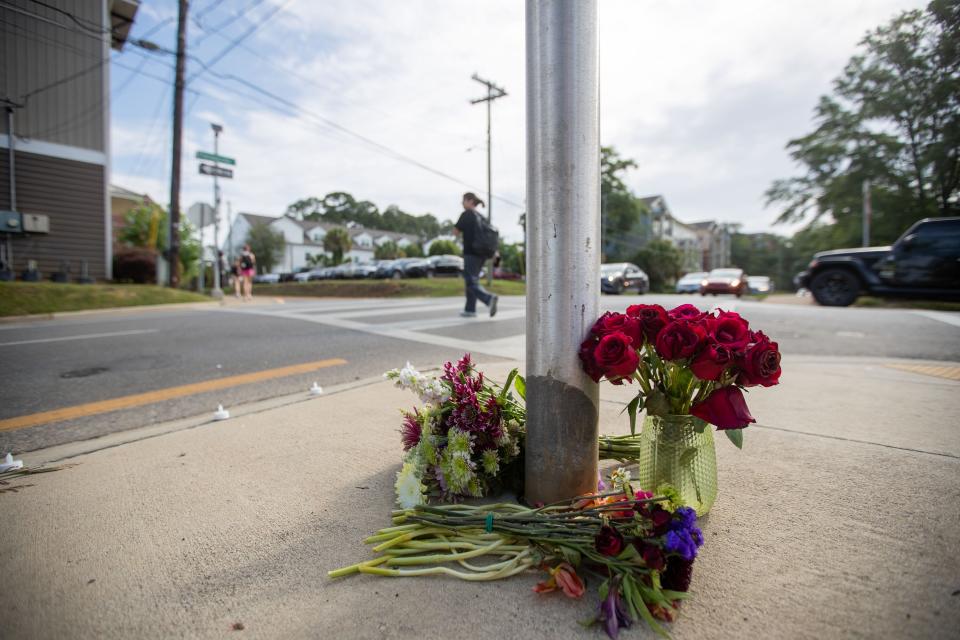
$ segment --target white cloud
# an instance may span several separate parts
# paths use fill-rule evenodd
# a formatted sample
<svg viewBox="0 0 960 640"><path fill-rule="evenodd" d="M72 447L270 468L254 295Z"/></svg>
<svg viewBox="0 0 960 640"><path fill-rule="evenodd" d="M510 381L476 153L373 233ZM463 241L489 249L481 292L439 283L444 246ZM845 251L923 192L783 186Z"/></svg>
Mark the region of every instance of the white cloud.
<svg viewBox="0 0 960 640"><path fill-rule="evenodd" d="M707 1L663 3L605 0L601 3L601 139L640 163L627 181L638 194L663 193L678 217L689 221L712 218L743 223L747 230L768 229L777 212L763 209L762 194L772 180L795 172L783 148L788 139L809 131L811 109L852 54L865 31L886 21L899 10L922 6L922 2L905 0L716 3ZM522 205L525 195L524 4L516 1L339 1L297 3L282 11L245 44L259 52L259 59L238 48L216 68L263 86L301 107L485 191L485 107L468 104L483 91L469 76L476 71L504 86L510 95L494 102L493 146L494 192ZM385 207L393 202L408 211L454 218L465 187L396 159L305 114L284 115L257 103L271 101L231 82L211 78L219 87L200 79L194 87L208 95L188 118L184 146L184 204L211 197L210 178L196 174L194 152L211 147L210 119L225 125L220 151L237 159L235 180L221 183L235 210L279 214L294 199L341 189ZM116 114L114 138L118 175L132 184L164 184L165 164L141 162L152 174L132 177L132 160L119 149L129 147L145 126ZM508 237L519 239L518 208L494 201L494 218ZM169 148L169 133L156 146L161 155ZM256 98L239 98L227 85Z"/></svg>

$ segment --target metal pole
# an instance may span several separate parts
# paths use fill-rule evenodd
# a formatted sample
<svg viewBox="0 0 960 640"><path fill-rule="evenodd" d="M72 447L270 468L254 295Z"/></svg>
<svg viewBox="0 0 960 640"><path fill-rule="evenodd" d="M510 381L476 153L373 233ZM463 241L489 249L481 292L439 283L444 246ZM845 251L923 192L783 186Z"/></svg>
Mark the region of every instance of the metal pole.
<svg viewBox="0 0 960 640"><path fill-rule="evenodd" d="M6 107L7 119L8 149L8 166L10 211L17 212L16 191L15 148L14 123L14 108L11 104ZM4 234L4 253L2 263L0 267L14 273L12 238L11 234Z"/></svg>
<svg viewBox="0 0 960 640"><path fill-rule="evenodd" d="M186 55L186 36L188 5L187 0L179 0L179 5L174 103L170 211L169 274L169 285L173 288L179 287L180 281L179 257L180 243L180 202L181 154L184 82Z"/></svg>
<svg viewBox="0 0 960 640"><path fill-rule="evenodd" d="M870 247L870 238L872 211L871 194L870 192L871 184L869 179L865 179L862 185L863 207L862 234L862 247Z"/></svg>
<svg viewBox="0 0 960 640"><path fill-rule="evenodd" d="M220 205L220 190L218 184L218 178L215 172L214 179L214 257L215 263L213 276L214 280L213 290L211 292L212 297L219 299L223 297L223 293L221 287L221 263L220 252L218 243L219 235ZM211 124L214 134L214 152L215 156L219 155L218 139L223 127L216 124ZM216 159L214 162L216 168L219 165Z"/></svg>
<svg viewBox="0 0 960 640"><path fill-rule="evenodd" d="M6 106L7 122L8 146L8 163L10 211L17 212L16 193L15 149L14 124L14 110L13 106Z"/></svg>
<svg viewBox="0 0 960 640"><path fill-rule="evenodd" d="M201 244L201 251L199 257L198 291L202 294L204 292L205 284L205 274L204 253L203 236L205 221L205 207L201 205L200 210L200 224L199 233Z"/></svg>
<svg viewBox="0 0 960 640"><path fill-rule="evenodd" d="M598 462L598 386L583 372L576 352L599 313L600 217L600 155L599 132L598 24L596 0L526 0L527 118L528 283L526 308L527 438L525 465L526 499L529 503L550 502L596 491Z"/></svg>
<svg viewBox="0 0 960 640"><path fill-rule="evenodd" d="M492 88L488 86L487 115L487 181L488 185L487 194L487 212L488 222L492 223L492 157L491 116L491 107L493 99ZM492 258L488 263L487 282L488 286L492 286L493 276L494 262Z"/></svg>

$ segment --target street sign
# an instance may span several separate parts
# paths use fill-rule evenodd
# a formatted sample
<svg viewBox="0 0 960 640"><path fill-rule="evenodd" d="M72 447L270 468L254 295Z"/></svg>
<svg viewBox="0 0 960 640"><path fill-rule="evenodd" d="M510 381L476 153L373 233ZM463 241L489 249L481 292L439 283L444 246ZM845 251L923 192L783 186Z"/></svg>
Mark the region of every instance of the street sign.
<svg viewBox="0 0 960 640"><path fill-rule="evenodd" d="M236 163L235 159L203 151L199 151L195 154L197 159L206 160L222 164L235 165Z"/></svg>
<svg viewBox="0 0 960 640"><path fill-rule="evenodd" d="M199 166L199 173L201 174L215 176L223 178L233 178L233 170L202 163Z"/></svg>
<svg viewBox="0 0 960 640"><path fill-rule="evenodd" d="M187 217L195 227L200 228L211 225L215 223L215 210L213 206L205 203L197 202L190 206L187 211Z"/></svg>

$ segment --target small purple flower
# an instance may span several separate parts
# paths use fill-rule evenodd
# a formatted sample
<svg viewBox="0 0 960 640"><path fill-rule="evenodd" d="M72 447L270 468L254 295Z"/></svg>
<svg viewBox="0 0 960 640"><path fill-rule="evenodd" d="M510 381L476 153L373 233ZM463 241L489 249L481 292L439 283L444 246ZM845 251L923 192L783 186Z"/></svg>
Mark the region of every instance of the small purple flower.
<svg viewBox="0 0 960 640"><path fill-rule="evenodd" d="M688 507L681 507L676 510L673 520L669 523L669 530L666 534L664 541L664 548L667 552L677 554L685 560L689 561L697 556L697 550L703 543L702 531L696 525L696 515L694 510Z"/></svg>
<svg viewBox="0 0 960 640"><path fill-rule="evenodd" d="M614 576L609 585L607 598L600 603L596 621L601 622L607 634L612 640L617 640L620 628L629 628L633 622L620 595L620 576Z"/></svg>

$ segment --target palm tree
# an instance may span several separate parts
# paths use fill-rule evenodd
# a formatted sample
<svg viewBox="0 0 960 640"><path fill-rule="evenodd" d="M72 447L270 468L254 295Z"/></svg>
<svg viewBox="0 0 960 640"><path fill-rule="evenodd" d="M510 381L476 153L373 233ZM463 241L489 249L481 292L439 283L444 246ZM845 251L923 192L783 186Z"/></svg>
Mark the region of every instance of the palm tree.
<svg viewBox="0 0 960 640"><path fill-rule="evenodd" d="M348 232L345 228L339 227L328 230L323 239L323 244L324 250L332 254L334 264L338 265L342 263L344 255L352 249L352 241Z"/></svg>

